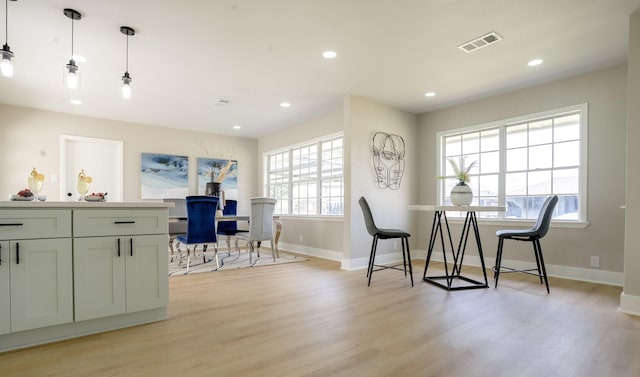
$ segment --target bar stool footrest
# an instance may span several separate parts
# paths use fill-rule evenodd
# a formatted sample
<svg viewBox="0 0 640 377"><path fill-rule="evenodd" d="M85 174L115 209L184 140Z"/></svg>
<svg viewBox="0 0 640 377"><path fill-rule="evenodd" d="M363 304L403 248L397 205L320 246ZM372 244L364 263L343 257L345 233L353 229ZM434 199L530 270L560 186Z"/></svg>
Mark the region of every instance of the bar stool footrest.
<svg viewBox="0 0 640 377"><path fill-rule="evenodd" d="M424 276L423 281L427 282L434 285L446 290L461 290L476 289L480 289L489 288L487 283L478 281L461 275L457 275L451 276L441 275L443 276ZM454 285L453 282L455 281L463 281L469 283L465 285ZM445 279L446 284L440 281Z"/></svg>
<svg viewBox="0 0 640 377"><path fill-rule="evenodd" d="M504 266L501 266L500 269L499 273L501 274L508 273L523 273L531 275L540 277L544 277L544 275L537 272L539 271L535 268L529 269L517 269ZM494 267L492 269L495 273L498 270Z"/></svg>

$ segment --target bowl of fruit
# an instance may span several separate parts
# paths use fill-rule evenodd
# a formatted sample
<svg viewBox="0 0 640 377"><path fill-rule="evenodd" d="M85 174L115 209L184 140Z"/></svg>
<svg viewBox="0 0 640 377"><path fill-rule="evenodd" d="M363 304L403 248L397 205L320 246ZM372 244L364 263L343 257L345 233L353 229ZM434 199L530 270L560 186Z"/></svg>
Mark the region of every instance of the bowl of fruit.
<svg viewBox="0 0 640 377"><path fill-rule="evenodd" d="M11 195L10 198L11 201L32 201L35 197L34 193L28 188L24 188L26 189L21 190L16 194Z"/></svg>
<svg viewBox="0 0 640 377"><path fill-rule="evenodd" d="M106 200L107 193L97 192L99 193L92 193L89 195L85 195L84 199L87 201L98 202L105 202Z"/></svg>

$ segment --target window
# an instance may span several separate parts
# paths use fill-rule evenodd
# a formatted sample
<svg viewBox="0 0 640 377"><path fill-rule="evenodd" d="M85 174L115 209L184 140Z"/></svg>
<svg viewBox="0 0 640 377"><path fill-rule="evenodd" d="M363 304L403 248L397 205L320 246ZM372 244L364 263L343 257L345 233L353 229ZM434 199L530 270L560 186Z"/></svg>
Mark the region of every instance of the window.
<svg viewBox="0 0 640 377"><path fill-rule="evenodd" d="M266 170L266 185L269 197L278 199L275 212L279 214L284 214L310 216L324 215L335 216L342 216L344 195L343 182L343 135L333 136L295 146L280 151L267 153L265 158Z"/></svg>
<svg viewBox="0 0 640 377"><path fill-rule="evenodd" d="M473 205L504 205L508 208L503 214L481 213L485 217L497 217L501 219L536 219L546 196L553 194L558 195L559 201L554 214L554 219L582 222L586 220L586 153L588 108L586 103L561 109L438 134L439 146L439 172L444 176L455 175L448 160L467 166L476 161L470 171L471 185L474 195ZM446 205L450 204L449 192L457 182L453 179L443 179L438 186L440 202Z"/></svg>

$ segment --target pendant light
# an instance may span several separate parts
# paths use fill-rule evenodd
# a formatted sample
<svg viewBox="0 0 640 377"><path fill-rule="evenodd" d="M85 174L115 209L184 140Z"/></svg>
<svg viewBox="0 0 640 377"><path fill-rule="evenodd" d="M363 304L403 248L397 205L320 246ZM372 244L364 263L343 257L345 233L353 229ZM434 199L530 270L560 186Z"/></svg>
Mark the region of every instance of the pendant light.
<svg viewBox="0 0 640 377"><path fill-rule="evenodd" d="M64 83L67 88L72 89L77 89L80 84L80 79L78 67L75 62L73 58L74 54L74 20L81 20L81 14L77 11L72 9L66 8L63 12L65 16L71 19L71 57L68 64L65 65L64 76Z"/></svg>
<svg viewBox="0 0 640 377"><path fill-rule="evenodd" d="M122 85L121 89L123 98L126 99L130 99L131 95L131 85L132 79L129 74L128 69L128 50L129 50L128 46L129 36L135 35L135 31L133 28L126 26L121 26L120 30L126 37L126 67L124 75L122 77Z"/></svg>
<svg viewBox="0 0 640 377"><path fill-rule="evenodd" d="M1 74L6 77L12 77L14 73L14 69L12 64L11 59L14 55L10 48L8 44L8 2L9 0L5 0L5 6L6 10L5 15L5 43L2 48L1 52L0 69ZM13 1L17 0L10 0Z"/></svg>

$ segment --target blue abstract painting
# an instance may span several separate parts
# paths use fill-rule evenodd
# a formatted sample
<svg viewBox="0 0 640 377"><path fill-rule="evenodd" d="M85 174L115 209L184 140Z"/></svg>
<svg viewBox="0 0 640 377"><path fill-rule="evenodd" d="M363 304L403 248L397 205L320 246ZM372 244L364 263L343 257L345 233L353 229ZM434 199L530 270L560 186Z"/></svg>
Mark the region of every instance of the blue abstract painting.
<svg viewBox="0 0 640 377"><path fill-rule="evenodd" d="M225 199L232 199L237 200L237 194L238 162L235 160L222 159L204 158L197 158L198 184L198 192L201 196L205 194L207 182L217 181L220 177L221 172L223 176L221 180L221 188L225 195ZM229 169L225 169L229 163L230 165Z"/></svg>
<svg viewBox="0 0 640 377"><path fill-rule="evenodd" d="M185 198L188 193L188 156L183 156L152 153L141 153L141 199Z"/></svg>

